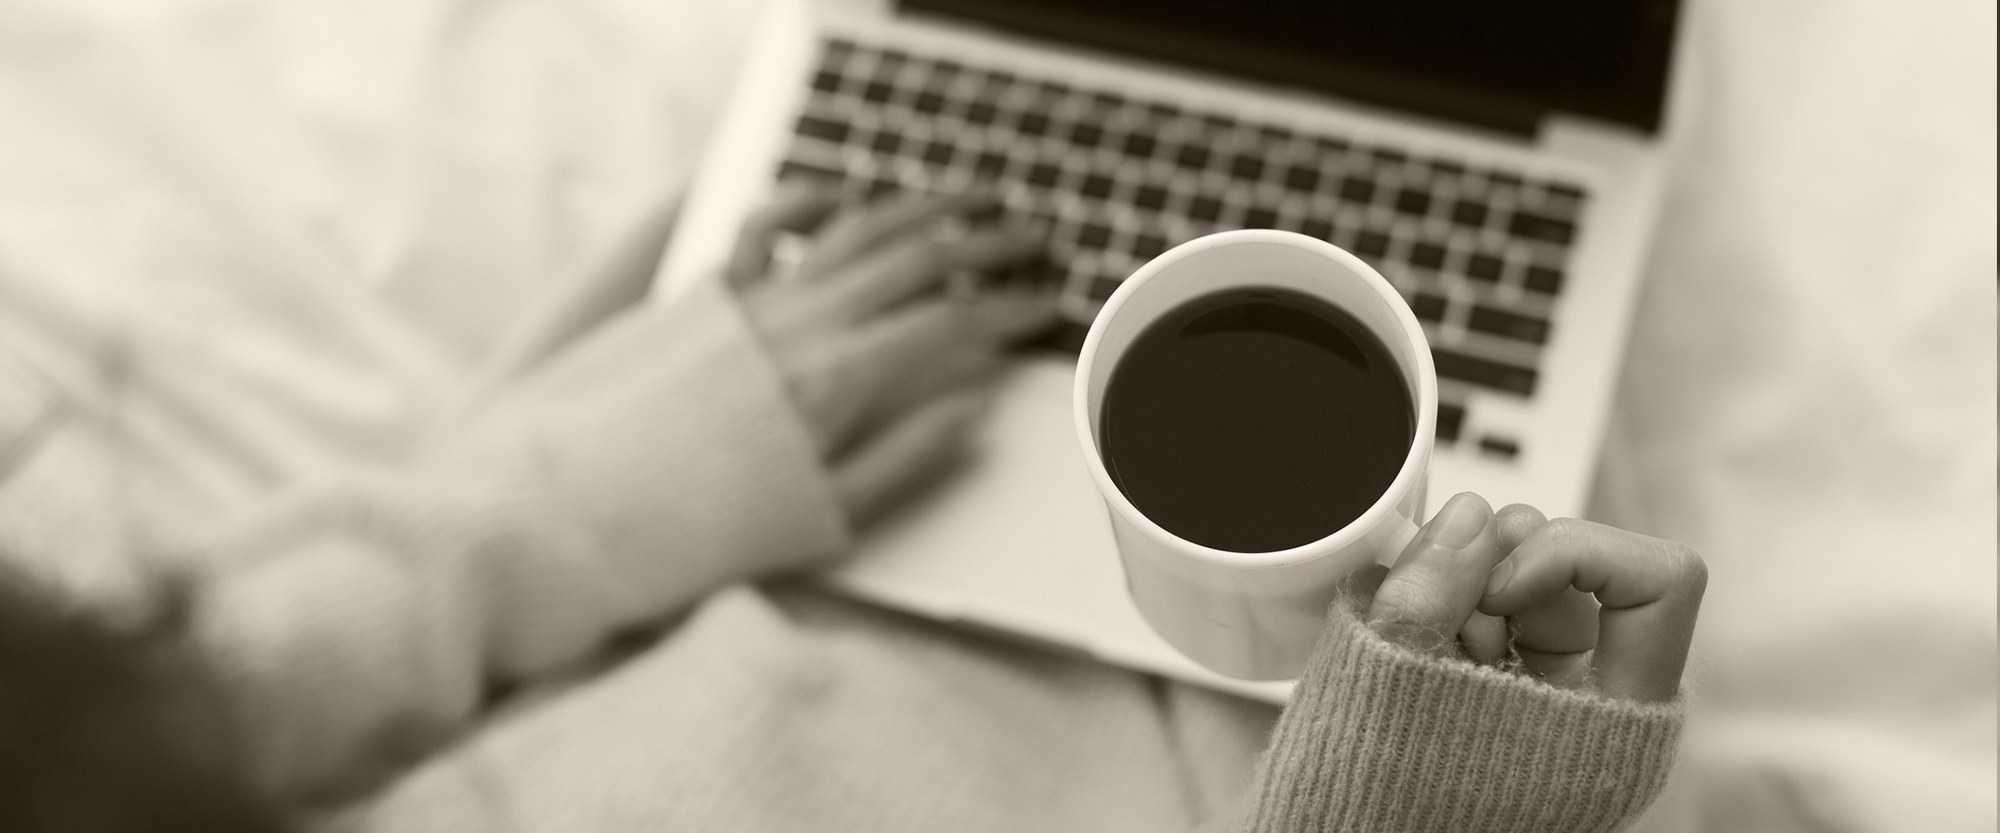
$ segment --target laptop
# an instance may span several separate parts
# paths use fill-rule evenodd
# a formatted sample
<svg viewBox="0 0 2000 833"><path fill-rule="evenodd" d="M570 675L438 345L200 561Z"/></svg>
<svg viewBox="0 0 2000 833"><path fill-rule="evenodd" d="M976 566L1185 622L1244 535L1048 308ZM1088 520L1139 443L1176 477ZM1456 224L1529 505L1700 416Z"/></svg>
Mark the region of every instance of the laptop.
<svg viewBox="0 0 2000 833"><path fill-rule="evenodd" d="M1372 263L1410 302L1434 349L1441 401L1428 507L1459 490L1540 507L1552 517L1582 512L1629 331L1641 264L1662 187L1661 126L1678 12L1677 0L1562 0L1533 4L1392 0L908 0L890 11L851 14L771 0L654 282L662 299L718 272L743 222L786 176L816 176L871 193L998 184L1010 211L1054 227L1046 278L1062 283L1063 327L1012 364L967 465L866 535L856 557L822 576L829 587L876 604L1086 654L1102 661L1278 703L1291 684L1229 679L1193 664L1153 634L1129 601L1105 512L1084 467L1069 404L1076 352L1095 310L1126 275L1171 245L1214 231L1248 227L1284 228L1331 241Z"/></svg>

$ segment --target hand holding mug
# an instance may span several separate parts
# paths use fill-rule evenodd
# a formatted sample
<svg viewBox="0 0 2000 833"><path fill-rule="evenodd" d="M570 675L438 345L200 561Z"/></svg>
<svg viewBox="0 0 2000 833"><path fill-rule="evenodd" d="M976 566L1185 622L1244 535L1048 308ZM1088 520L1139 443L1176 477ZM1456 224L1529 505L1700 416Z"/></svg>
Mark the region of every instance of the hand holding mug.
<svg viewBox="0 0 2000 833"><path fill-rule="evenodd" d="M1480 497L1465 492L1447 503L1381 578L1368 614L1369 625L1391 642L1434 655L1491 661L1500 653L1467 627L1477 613L1505 620L1524 671L1555 685L1633 701L1671 700L1678 690L1708 573L1701 557L1684 545L1575 519L1547 520L1534 508L1514 504L1494 513Z"/></svg>

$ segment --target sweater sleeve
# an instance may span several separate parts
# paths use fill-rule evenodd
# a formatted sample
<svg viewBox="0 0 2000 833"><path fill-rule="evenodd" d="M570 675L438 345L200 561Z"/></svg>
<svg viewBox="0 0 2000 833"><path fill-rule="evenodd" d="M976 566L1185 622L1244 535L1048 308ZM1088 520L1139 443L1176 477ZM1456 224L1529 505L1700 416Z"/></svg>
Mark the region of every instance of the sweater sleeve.
<svg viewBox="0 0 2000 833"><path fill-rule="evenodd" d="M1464 661L1426 656L1389 644L1360 619L1354 599L1334 603L1327 624L1260 766L1242 829L1256 833L1436 833L1572 833L1619 830L1636 818L1662 790L1676 754L1682 720L1680 703L1641 704L1559 689L1525 676Z"/></svg>
<svg viewBox="0 0 2000 833"><path fill-rule="evenodd" d="M587 657L618 631L665 617L722 584L802 563L842 548L847 532L813 443L794 415L777 378L726 295L717 288L634 313L542 373L505 403L451 435L427 461L405 472L355 473L283 496L220 538L214 570L198 579L192 634L212 667L258 778L278 793L299 802L344 794L447 742L470 722L495 682L525 678Z"/></svg>

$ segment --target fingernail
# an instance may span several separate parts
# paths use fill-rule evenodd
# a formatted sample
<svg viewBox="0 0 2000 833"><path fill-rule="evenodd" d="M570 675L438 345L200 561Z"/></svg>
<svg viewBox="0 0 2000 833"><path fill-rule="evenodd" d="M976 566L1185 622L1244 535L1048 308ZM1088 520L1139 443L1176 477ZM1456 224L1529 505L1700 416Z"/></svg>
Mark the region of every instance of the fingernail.
<svg viewBox="0 0 2000 833"><path fill-rule="evenodd" d="M1483 596L1489 598L1502 592L1510 583L1515 571L1515 561L1510 557L1500 562L1491 572Z"/></svg>
<svg viewBox="0 0 2000 833"><path fill-rule="evenodd" d="M1427 542L1455 549L1463 548L1471 543L1487 525L1488 515L1479 498L1467 491L1454 495L1426 527L1423 536Z"/></svg>

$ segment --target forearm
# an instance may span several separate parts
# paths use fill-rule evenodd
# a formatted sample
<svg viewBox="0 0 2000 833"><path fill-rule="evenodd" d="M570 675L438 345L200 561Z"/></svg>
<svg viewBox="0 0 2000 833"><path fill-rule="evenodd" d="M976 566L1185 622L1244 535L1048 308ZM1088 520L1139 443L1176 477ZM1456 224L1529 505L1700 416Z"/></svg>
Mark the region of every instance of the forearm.
<svg viewBox="0 0 2000 833"><path fill-rule="evenodd" d="M493 682L528 678L586 657L619 630L667 616L723 584L797 565L841 548L846 530L815 452L725 299L698 296L687 305L621 321L509 393L490 413L443 432L434 450L407 472L350 474L268 504L215 543L217 569L200 580L196 633L230 699L260 775L294 797L335 791L440 744L478 712Z"/></svg>

